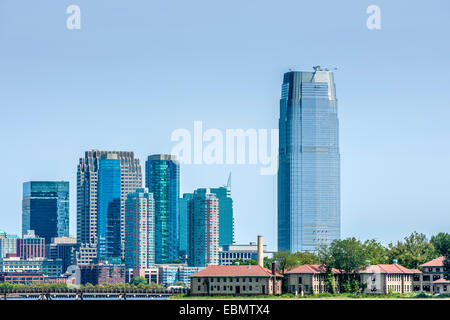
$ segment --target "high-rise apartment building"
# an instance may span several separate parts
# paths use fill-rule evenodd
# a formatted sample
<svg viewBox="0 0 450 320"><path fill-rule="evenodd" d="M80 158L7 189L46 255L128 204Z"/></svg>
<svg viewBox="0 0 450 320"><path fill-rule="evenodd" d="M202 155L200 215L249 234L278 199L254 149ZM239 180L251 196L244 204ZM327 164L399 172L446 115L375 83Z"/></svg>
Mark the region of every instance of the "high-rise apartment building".
<svg viewBox="0 0 450 320"><path fill-rule="evenodd" d="M105 151L93 150L85 152L84 158L80 158L77 173L77 242L85 244L91 244L95 245L97 242L97 210L98 203L97 194L97 190L99 163L102 156L108 154L112 154L116 155L120 161L121 181L120 209L121 229L122 255L123 253L124 234L125 226L124 220L125 214L125 203L127 195L142 187L142 174L139 159L136 159L133 152L111 151Z"/></svg>
<svg viewBox="0 0 450 320"><path fill-rule="evenodd" d="M147 188L137 189L136 192L128 195L126 203L125 224L125 265L127 269L147 269L155 266L155 244L154 240L155 236L154 205L153 195L149 193Z"/></svg>
<svg viewBox="0 0 450 320"><path fill-rule="evenodd" d="M192 199L188 200L188 224L189 226L188 265L195 267L205 267L211 265L215 265L219 264L219 200L215 194L213 194L209 188L195 189Z"/></svg>
<svg viewBox="0 0 450 320"><path fill-rule="evenodd" d="M155 262L158 264L170 263L179 259L179 211L178 206L180 182L180 174L179 163L174 155L170 155L159 154L149 156L146 162L146 186L153 195L155 206Z"/></svg>
<svg viewBox="0 0 450 320"><path fill-rule="evenodd" d="M210 189L211 193L215 194L219 201L219 245L222 246L226 245L230 245L234 243L234 228L233 205L233 201L231 195L231 173L230 173L227 184L224 186Z"/></svg>
<svg viewBox="0 0 450 320"><path fill-rule="evenodd" d="M278 250L303 251L314 251L322 244L329 244L332 240L340 238L340 162L337 105L333 73L316 67L314 72L288 72L284 74L280 104L279 135L278 205Z"/></svg>
<svg viewBox="0 0 450 320"><path fill-rule="evenodd" d="M97 192L97 197L98 201L97 208L97 251L99 259L108 259L121 257L121 168L120 160L116 154L104 154L99 162Z"/></svg>
<svg viewBox="0 0 450 320"><path fill-rule="evenodd" d="M36 235L45 238L46 242L50 243L52 238L65 236L69 236L69 182L59 181L61 182L49 181L31 181L23 183L22 218L22 235L26 234L28 230L34 230Z"/></svg>

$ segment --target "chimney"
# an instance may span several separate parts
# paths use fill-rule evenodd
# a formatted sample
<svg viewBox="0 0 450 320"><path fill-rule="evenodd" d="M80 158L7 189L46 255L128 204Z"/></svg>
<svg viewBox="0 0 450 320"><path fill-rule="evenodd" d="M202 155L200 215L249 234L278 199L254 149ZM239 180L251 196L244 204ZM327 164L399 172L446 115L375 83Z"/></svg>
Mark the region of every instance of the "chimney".
<svg viewBox="0 0 450 320"><path fill-rule="evenodd" d="M257 264L261 267L263 267L263 237L260 235L258 235L257 240Z"/></svg>
<svg viewBox="0 0 450 320"><path fill-rule="evenodd" d="M277 293L277 285L276 268L276 263L274 260L272 263L272 278L273 284L272 282L273 295L276 295Z"/></svg>

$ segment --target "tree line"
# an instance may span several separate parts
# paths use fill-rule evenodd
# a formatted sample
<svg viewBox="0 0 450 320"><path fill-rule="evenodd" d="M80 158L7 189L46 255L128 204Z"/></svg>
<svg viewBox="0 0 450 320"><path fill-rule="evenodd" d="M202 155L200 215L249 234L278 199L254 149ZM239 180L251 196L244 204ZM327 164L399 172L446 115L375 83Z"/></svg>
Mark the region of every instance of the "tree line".
<svg viewBox="0 0 450 320"><path fill-rule="evenodd" d="M299 252L279 251L274 254L273 258L264 258L264 266L270 270L273 261L277 262L277 271L282 274L298 266L306 264L321 264L325 270L325 280L330 291L335 291L334 276L332 270L336 269L340 271L340 287L342 292L354 292L360 290L359 271L370 265L379 264L389 264L394 262L410 269L418 269L421 264L441 256L445 257L444 262L445 278L450 280L450 234L442 232L432 236L429 241L423 233L414 232L402 240L384 246L375 239L362 241L353 237L341 240L334 240L330 245L320 247L317 252ZM238 259L233 262L244 264L256 264L255 260L242 261Z"/></svg>

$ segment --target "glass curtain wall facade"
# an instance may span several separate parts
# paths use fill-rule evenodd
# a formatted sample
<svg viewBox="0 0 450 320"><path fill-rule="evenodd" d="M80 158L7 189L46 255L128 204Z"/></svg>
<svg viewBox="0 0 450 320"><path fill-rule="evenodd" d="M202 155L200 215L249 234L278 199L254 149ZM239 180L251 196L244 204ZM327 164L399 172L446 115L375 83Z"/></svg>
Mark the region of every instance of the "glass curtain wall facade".
<svg viewBox="0 0 450 320"><path fill-rule="evenodd" d="M279 135L278 207L278 250L303 251L316 251L321 244L328 244L335 239L340 239L340 163L337 104L333 73L316 68L314 72L289 72L284 74L280 104Z"/></svg>
<svg viewBox="0 0 450 320"><path fill-rule="evenodd" d="M97 188L98 192L97 235L97 252L99 260L107 260L121 257L121 172L120 161L116 155L112 154L107 154L102 157L99 163L98 178L98 184Z"/></svg>
<svg viewBox="0 0 450 320"><path fill-rule="evenodd" d="M179 209L178 204L179 200L180 174L179 163L174 155L170 155L158 154L149 156L146 162L146 186L153 195L155 204L155 262L158 264L164 264L173 262L179 260Z"/></svg>
<svg viewBox="0 0 450 320"><path fill-rule="evenodd" d="M122 256L124 252L125 224L125 203L128 194L135 192L135 190L142 187L142 173L139 159L135 158L133 152L121 151L108 151L93 150L85 152L85 156L80 158L77 170L77 242L96 246L97 242L97 222L98 202L97 193L99 163L101 158L105 155L110 154L114 154L120 159L121 173L121 197L120 201L121 217L121 228Z"/></svg>
<svg viewBox="0 0 450 320"><path fill-rule="evenodd" d="M147 188L137 189L136 192L128 195L126 203L125 228L125 265L127 269L147 269L155 266L155 246L154 239L155 235L154 228L154 204L153 195L149 193Z"/></svg>
<svg viewBox="0 0 450 320"><path fill-rule="evenodd" d="M182 198L179 199L179 222L180 220L179 227L180 240L179 249L179 254L182 261L185 261L188 253L188 232L189 234L188 225L188 201L193 198L193 193L185 193Z"/></svg>
<svg viewBox="0 0 450 320"><path fill-rule="evenodd" d="M62 181L58 182L50 181L31 181L23 183L22 218L22 235L26 234L28 230L34 230L36 235L45 239L46 243L50 243L52 238L56 237L69 236L69 182Z"/></svg>

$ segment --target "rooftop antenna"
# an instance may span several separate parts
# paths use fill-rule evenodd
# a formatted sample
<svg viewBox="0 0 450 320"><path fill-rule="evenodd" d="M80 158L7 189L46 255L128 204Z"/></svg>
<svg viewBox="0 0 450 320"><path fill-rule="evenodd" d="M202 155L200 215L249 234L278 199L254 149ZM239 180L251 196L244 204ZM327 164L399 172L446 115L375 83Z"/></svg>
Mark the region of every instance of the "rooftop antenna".
<svg viewBox="0 0 450 320"><path fill-rule="evenodd" d="M314 71L322 71L321 67L319 66L321 65L316 65L318 66L313 66Z"/></svg>

